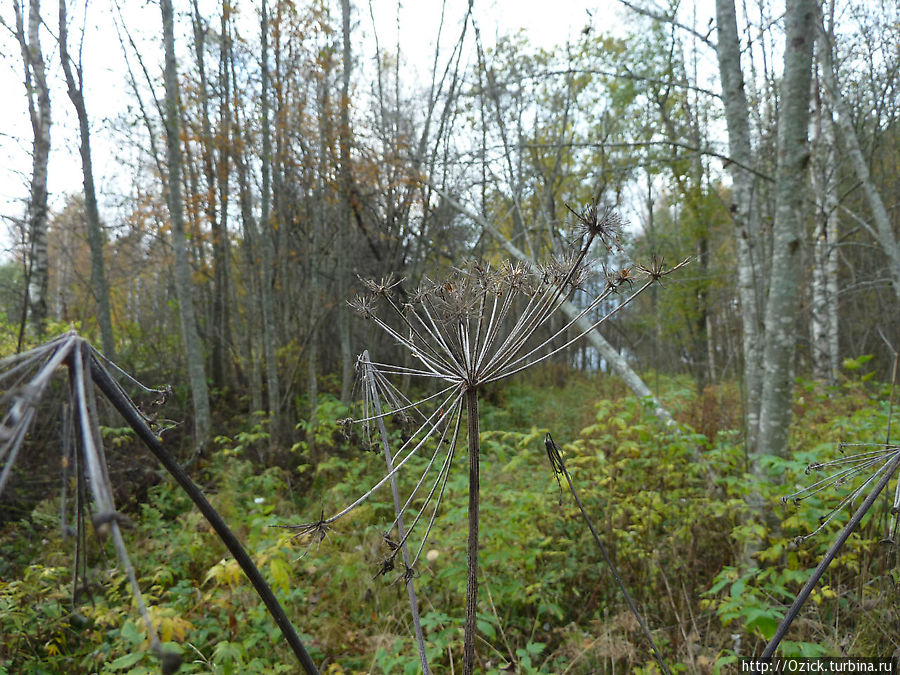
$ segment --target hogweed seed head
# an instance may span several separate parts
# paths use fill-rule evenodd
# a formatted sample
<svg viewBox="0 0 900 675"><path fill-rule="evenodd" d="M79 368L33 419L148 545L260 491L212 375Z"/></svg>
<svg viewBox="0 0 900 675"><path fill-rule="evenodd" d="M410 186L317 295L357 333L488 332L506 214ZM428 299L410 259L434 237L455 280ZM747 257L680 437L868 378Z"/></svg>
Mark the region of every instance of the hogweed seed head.
<svg viewBox="0 0 900 675"><path fill-rule="evenodd" d="M594 202L575 214L584 242L541 266L512 262L472 262L459 266L438 282L425 276L415 290L405 294L399 290L401 282L392 276L362 282L366 292L349 303L362 315L375 323L411 355L414 366L374 363L362 356L356 367L365 393L361 439L372 450L387 436L383 429L376 435L371 424L392 415L407 427L399 449L384 449L392 459L389 470L370 490L335 515L297 528L299 536L307 533L320 542L332 523L356 507L403 469L412 456L430 447L427 465L387 532L397 528L415 500L415 515L398 541L384 536L391 553L380 564L379 576L393 570L395 554L421 522L425 528L418 551L403 574L412 574L436 518L457 449L468 391L511 376L559 353L618 312L660 278L688 262L666 271L663 262L654 258L647 266L625 267L611 272L606 269L597 290L577 311L567 307L565 321L554 320L576 290L591 290L596 266L586 257L592 242L598 240L609 250L619 245L622 221L612 210ZM391 381L391 376L416 376L443 384L435 394L411 403Z"/></svg>
<svg viewBox="0 0 900 675"><path fill-rule="evenodd" d="M587 239L588 245L595 239L599 239L608 251L621 250L621 235L624 224L620 215L609 205L600 205L597 201L593 201L581 210L576 211L566 203L566 207L577 219L576 229Z"/></svg>
<svg viewBox="0 0 900 675"><path fill-rule="evenodd" d="M880 479L891 462L900 451L900 445L868 443L850 444L841 442L838 448L841 457L828 461L811 462L804 470L805 475L820 471L831 472L826 476L781 499L783 504L790 500L796 507L807 499L831 489L838 490L847 485L853 485L828 512L818 518L819 525L814 531L797 537L795 541L801 541L813 537L821 531L846 507L859 497L872 485ZM889 538L893 540L898 524L898 514L900 514L900 480L895 489ZM855 447L863 450L852 454L844 454L845 447Z"/></svg>

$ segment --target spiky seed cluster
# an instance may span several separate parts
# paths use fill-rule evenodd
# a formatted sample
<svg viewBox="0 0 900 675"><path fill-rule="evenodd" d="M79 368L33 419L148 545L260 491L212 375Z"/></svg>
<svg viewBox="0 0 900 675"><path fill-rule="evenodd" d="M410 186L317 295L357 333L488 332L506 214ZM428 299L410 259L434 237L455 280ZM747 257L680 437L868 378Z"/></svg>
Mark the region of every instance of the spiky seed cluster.
<svg viewBox="0 0 900 675"><path fill-rule="evenodd" d="M611 206L606 204L600 205L596 200L577 212L566 203L566 207L577 219L576 229L590 242L598 238L608 251L621 250L621 237L624 224L622 218Z"/></svg>
<svg viewBox="0 0 900 675"><path fill-rule="evenodd" d="M605 277L607 288L610 292L618 292L620 288L626 285L631 289L633 289L635 279L631 267L625 266L618 269L605 270Z"/></svg>
<svg viewBox="0 0 900 675"><path fill-rule="evenodd" d="M815 472L829 472L831 473L796 492L782 497L782 504L790 502L798 506L805 500L828 489L839 489L846 485L854 485L850 491L842 497L836 505L819 518L819 526L812 532L794 538L793 544L798 545L821 531L845 508L862 495L865 491L882 477L892 459L900 452L900 446L892 444L879 444L871 443L849 444L841 443L837 449L842 456L834 460L810 463L805 470L805 474L809 475ZM888 539L894 542L900 516L900 482L897 482L891 512L892 516ZM863 450L852 454L843 453L846 447L857 447Z"/></svg>
<svg viewBox="0 0 900 675"><path fill-rule="evenodd" d="M376 297L388 297L392 294L394 289L402 283L403 279L395 279L393 274L389 274L387 277L383 277L379 282L372 279L366 279L360 278L361 283Z"/></svg>
<svg viewBox="0 0 900 675"><path fill-rule="evenodd" d="M371 319L377 310L378 303L376 295L357 295L348 302L349 306L357 312L361 316L366 319Z"/></svg>
<svg viewBox="0 0 900 675"><path fill-rule="evenodd" d="M576 251L568 251L555 257L545 264L539 266L542 282L562 287L565 291L572 291L583 287L594 275L594 264L590 261L584 261L582 256Z"/></svg>
<svg viewBox="0 0 900 675"><path fill-rule="evenodd" d="M637 265L637 269L648 277L654 280L659 280L664 276L669 273L665 267L665 260L664 258L653 255L650 261L647 265L641 264Z"/></svg>
<svg viewBox="0 0 900 675"><path fill-rule="evenodd" d="M455 269L441 281L426 279L412 292L404 295L394 277L362 282L369 294L355 299L351 305L403 346L417 363L412 367L370 362L367 353L358 362L358 372L365 383L361 438L366 445L375 448L386 433L371 426L392 415L413 423L399 450L386 450L393 467L367 492L334 516L300 527L300 534L312 535L313 542L323 539L329 525L365 501L374 491L392 479L414 455L426 447L434 448L426 468L387 531L401 530L402 516L416 502L416 514L397 542L386 539L390 552L379 564L380 575L394 569L394 559L420 521L427 520L419 548L403 574L412 574L436 517L459 441L467 390L511 376L560 352L623 308L649 286L688 261L666 271L659 260L646 267L605 271L599 293L568 321L550 323L575 289L586 288L595 270L586 257L592 242L598 239L608 250L618 246L622 220L612 211L592 204L576 215L585 240L581 246L537 268L509 262L496 266L485 263L470 263ZM397 375L429 378L445 384L438 392L412 404L389 378ZM630 293L604 305L626 286ZM389 323L378 309L385 308L395 319ZM430 400L433 413L422 412Z"/></svg>

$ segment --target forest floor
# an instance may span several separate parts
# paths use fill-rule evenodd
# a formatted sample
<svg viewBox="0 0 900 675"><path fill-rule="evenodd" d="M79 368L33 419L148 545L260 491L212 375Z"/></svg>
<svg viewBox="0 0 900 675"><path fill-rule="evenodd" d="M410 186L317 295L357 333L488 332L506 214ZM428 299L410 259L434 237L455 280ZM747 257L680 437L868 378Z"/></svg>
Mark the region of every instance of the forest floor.
<svg viewBox="0 0 900 675"><path fill-rule="evenodd" d="M823 490L797 505L781 505L781 496L816 480L803 469L838 455L840 443L884 444L888 430L888 388L852 374L837 388L804 381L797 386L790 458L765 457L765 477L751 476L740 428L741 402L736 386L697 387L690 379L647 376L680 425L667 429L614 379L562 373L547 367L525 382L486 392L482 402L480 672L561 673L658 672L651 651L606 568L569 493L554 478L542 441L549 430L560 445L584 504L672 671L723 673L738 657L758 653L849 514L840 513L818 534L795 547L794 538L814 531L841 495ZM378 575L387 546L382 535L395 516L387 488L337 523L322 541L309 541L280 526L312 521L353 501L384 473L384 459L345 440L336 421L348 412L337 400L324 396L318 423L298 432L293 447L269 449L264 417L231 421L231 432L189 470L247 547L282 602L314 659L326 673L415 673L419 667L406 592L398 573ZM135 524L124 536L160 638L182 652L184 673L295 673L295 659L234 560L178 487L152 466L149 455L125 429L107 428L109 464L123 469L117 501ZM58 481L41 500L0 527L0 673L159 673L123 574L109 545L92 538L85 565L89 584L73 596L73 542L61 532ZM781 646L783 654L889 656L898 648L900 625L896 547L884 543L889 503L871 514L828 571ZM414 575L429 659L435 673L458 671L462 648L466 558L467 476L460 459L450 475L441 509ZM400 484L408 490L428 459L413 458ZM766 512L750 518L747 495L760 494ZM748 542L757 550L752 565L742 564Z"/></svg>

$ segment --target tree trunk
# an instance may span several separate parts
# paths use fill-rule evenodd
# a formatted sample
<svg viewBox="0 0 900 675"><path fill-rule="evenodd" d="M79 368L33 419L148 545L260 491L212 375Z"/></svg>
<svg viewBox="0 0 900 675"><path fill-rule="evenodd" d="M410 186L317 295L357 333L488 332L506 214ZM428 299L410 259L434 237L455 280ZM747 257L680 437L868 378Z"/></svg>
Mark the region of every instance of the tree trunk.
<svg viewBox="0 0 900 675"><path fill-rule="evenodd" d="M174 44L174 22L172 0L161 0L161 7L165 56L164 80L165 90L165 121L168 166L167 197L173 232L172 242L175 260L174 280L179 303L179 310L194 411L195 442L198 449L208 441L210 422L210 409L203 353L197 328L192 295L191 274L188 257L182 198L182 157L179 139L178 86Z"/></svg>
<svg viewBox="0 0 900 675"><path fill-rule="evenodd" d="M889 261L890 275L895 296L900 300L900 248L889 215L879 192L872 178L855 129L849 109L840 93L838 86L833 60L831 40L820 20L818 24L818 39L821 46L819 52L822 63L822 76L830 106L834 114L832 118L845 151L871 209L875 227L875 238Z"/></svg>
<svg viewBox="0 0 900 675"><path fill-rule="evenodd" d="M211 230L213 263L213 283L210 322L207 332L210 340L210 376L215 387L220 388L224 386L226 373L225 366L228 327L225 320L227 263L225 240L226 236L222 221L224 209L219 210L217 204L217 173L215 169L215 148L209 114L209 90L205 62L205 49L206 31L196 0L192 1L192 22L195 55L199 78L199 88L201 135L200 152L205 183L204 210Z"/></svg>
<svg viewBox="0 0 900 675"><path fill-rule="evenodd" d="M26 312L30 309L30 324L38 339L42 338L48 312L47 301L49 270L47 249L48 207L48 165L50 146L51 109L49 91L39 37L39 31L41 23L39 0L30 0L28 16L27 38L23 18L23 9L19 0L13 1L16 18L16 35L22 54L29 111L33 134L32 173L28 214L28 235L29 245L28 258Z"/></svg>
<svg viewBox="0 0 900 675"><path fill-rule="evenodd" d="M728 165L732 179L732 203L730 209L734 221L737 253L738 292L741 309L743 336L743 384L745 392L745 418L748 446L755 449L759 425L759 414L761 387L763 292L761 265L763 254L760 230L753 205L753 176L750 170L753 165L753 155L750 139L749 108L745 92L734 0L716 0L717 54L729 143L729 152L732 162Z"/></svg>
<svg viewBox="0 0 900 675"><path fill-rule="evenodd" d="M815 130L814 161L812 165L811 180L814 189L816 206L813 239L813 262L811 283L810 340L811 359L814 377L821 381L834 382L838 372L838 319L837 314L838 266L837 251L838 229L837 159L832 114L821 99L821 92L817 92Z"/></svg>
<svg viewBox="0 0 900 675"><path fill-rule="evenodd" d="M341 359L341 400L346 402L350 399L354 374L354 362L351 338L350 314L345 303L349 289L353 261L351 241L352 229L351 225L353 192L352 183L352 171L350 161L350 144L351 140L349 111L350 107L350 77L352 65L350 0L341 0L343 51L343 65L340 109L339 132L341 186L342 195L339 222L337 266L337 296L338 325Z"/></svg>
<svg viewBox="0 0 900 675"><path fill-rule="evenodd" d="M761 454L786 455L792 406L793 362L801 284L803 220L809 159L808 126L810 118L810 95L812 55L815 32L816 0L793 0L788 2L785 16L786 37L778 132L778 166L776 176L776 209L773 227L773 246L768 299L765 315L765 340L763 384L760 411L759 450Z"/></svg>
<svg viewBox="0 0 900 675"><path fill-rule="evenodd" d="M59 45L61 62L67 85L68 95L76 111L80 133L80 152L82 165L87 235L91 258L91 291L97 304L97 316L103 353L109 359L116 360L115 346L112 328L108 285L106 277L103 253L103 237L97 203L93 174L89 126L83 94L83 74L81 62L76 65L78 80L76 84L67 47L67 14L65 0L59 0Z"/></svg>
<svg viewBox="0 0 900 675"><path fill-rule="evenodd" d="M273 227L271 211L271 160L272 156L269 97L268 39L268 17L266 0L262 0L261 7L261 95L262 117L262 177L260 250L262 259L261 296L263 347L266 364L266 381L268 406L270 417L270 435L274 445L280 441L283 432L282 425L280 382L277 363L275 318L273 297L274 275L274 262Z"/></svg>

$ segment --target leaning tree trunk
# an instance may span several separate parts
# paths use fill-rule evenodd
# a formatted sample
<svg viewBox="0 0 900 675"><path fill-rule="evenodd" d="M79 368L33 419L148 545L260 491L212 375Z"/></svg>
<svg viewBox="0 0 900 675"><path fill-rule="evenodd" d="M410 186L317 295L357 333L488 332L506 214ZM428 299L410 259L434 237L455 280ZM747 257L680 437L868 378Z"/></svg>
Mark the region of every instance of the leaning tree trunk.
<svg viewBox="0 0 900 675"><path fill-rule="evenodd" d="M761 454L786 455L792 404L793 362L800 294L802 267L801 263L806 187L809 159L808 126L810 118L810 93L812 54L815 35L816 0L792 0L787 3L785 54L778 131L778 166L776 174L776 210L773 228L773 246L768 299L765 316L765 339L763 383L760 413L759 450Z"/></svg>
<svg viewBox="0 0 900 675"><path fill-rule="evenodd" d="M167 141L167 158L168 164L167 199L172 223L175 264L174 280L179 303L179 310L193 404L195 442L198 448L208 440L210 423L210 408L203 353L197 328L192 296L191 275L187 251L182 198L182 157L179 139L178 88L174 43L174 22L172 0L161 0L161 7L165 56L164 78L165 92L165 125Z"/></svg>
<svg viewBox="0 0 900 675"><path fill-rule="evenodd" d="M75 65L78 78L76 83L67 46L67 13L65 0L59 0L59 44L61 63L64 73L69 96L77 115L80 133L80 151L82 167L88 242L91 260L91 292L97 304L97 316L103 353L111 360L115 359L115 346L111 322L110 297L103 255L103 236L100 221L93 175L89 127L83 93L83 73L81 63Z"/></svg>
<svg viewBox="0 0 900 675"><path fill-rule="evenodd" d="M51 109L49 91L39 37L39 30L41 23L39 0L29 0L27 36L23 18L23 8L18 0L13 1L16 18L16 35L22 54L30 118L33 132L32 173L27 224L29 247L28 253L26 312L30 310L30 323L39 339L42 335L48 312L47 301L49 266L47 251L48 205L48 165L50 146ZM27 318L23 314L23 327Z"/></svg>
<svg viewBox="0 0 900 675"><path fill-rule="evenodd" d="M762 241L752 202L753 192L753 156L750 138L749 108L745 92L734 0L716 0L717 53L729 143L730 162L729 167L732 179L732 197L731 212L734 220L737 255L738 293L741 306L744 364L743 375L746 400L745 407L748 447L755 448L759 425L759 412L761 388L762 332L762 290L761 265L763 253Z"/></svg>
<svg viewBox="0 0 900 675"><path fill-rule="evenodd" d="M844 149L872 212L875 228L876 240L889 261L891 282L896 296L900 300L900 244L897 240L891 220L880 194L872 178L855 129L849 109L839 91L834 67L831 42L820 19L818 27L819 53L822 64L822 75L826 93L832 110L836 113L833 120Z"/></svg>

